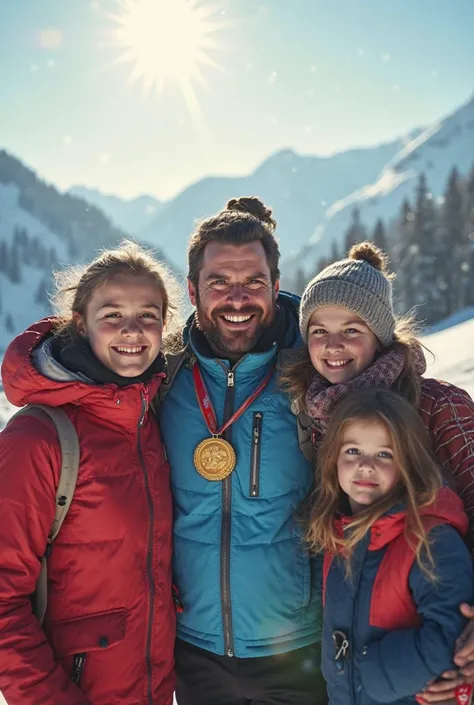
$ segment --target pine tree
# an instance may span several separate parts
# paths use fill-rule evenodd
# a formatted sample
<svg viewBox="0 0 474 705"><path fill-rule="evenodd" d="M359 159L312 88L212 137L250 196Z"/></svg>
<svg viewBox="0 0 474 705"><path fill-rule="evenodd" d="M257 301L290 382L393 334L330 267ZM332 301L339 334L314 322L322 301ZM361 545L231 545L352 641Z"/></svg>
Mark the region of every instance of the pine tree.
<svg viewBox="0 0 474 705"><path fill-rule="evenodd" d="M413 208L406 198L402 205L397 227L399 235L397 244L392 249L392 254L395 270L397 275L396 282L396 291L401 311L406 312L410 310L415 304L415 296L413 282L413 274L412 261L417 249L413 242L414 216Z"/></svg>
<svg viewBox="0 0 474 705"><path fill-rule="evenodd" d="M40 281L36 291L35 298L35 302L47 306L49 303L48 292L49 282L47 278L43 277Z"/></svg>
<svg viewBox="0 0 474 705"><path fill-rule="evenodd" d="M414 214L412 242L416 249L412 247L413 257L410 267L413 283L414 303L422 307L421 311L422 317L430 324L440 319L445 311L445 305L442 282L442 272L439 267L439 258L437 258L437 241L438 227L436 209L424 173L420 173L416 195L416 204Z"/></svg>
<svg viewBox="0 0 474 705"><path fill-rule="evenodd" d="M445 296L448 316L466 304L467 297L468 278L464 269L470 258L469 240L466 243L463 216L463 201L458 170L455 166L450 173L445 193L441 214L440 247L440 256L445 275L446 287Z"/></svg>
<svg viewBox="0 0 474 705"><path fill-rule="evenodd" d="M21 283L21 268L19 250L18 244L14 242L11 248L10 252L9 263L9 267L7 271L7 275L12 283Z"/></svg>
<svg viewBox="0 0 474 705"><path fill-rule="evenodd" d="M361 221L359 208L354 208L352 212L352 220L346 232L344 244L345 253L348 253L352 246L367 239L367 232Z"/></svg>
<svg viewBox="0 0 474 705"><path fill-rule="evenodd" d="M295 279L294 286L295 293L301 295L305 288L307 279L303 268L299 267L296 271L295 275Z"/></svg>
<svg viewBox="0 0 474 705"><path fill-rule="evenodd" d="M318 260L316 267L315 274L313 275L317 275L319 273L328 266L331 262L326 258L323 257Z"/></svg>
<svg viewBox="0 0 474 705"><path fill-rule="evenodd" d="M8 270L8 250L6 242L2 239L0 242L0 271L7 272Z"/></svg>
<svg viewBox="0 0 474 705"><path fill-rule="evenodd" d="M14 333L14 326L13 319L10 313L5 318L5 323L4 323L6 331L9 333Z"/></svg>
<svg viewBox="0 0 474 705"><path fill-rule="evenodd" d="M383 221L379 218L376 223L372 236L372 240L375 245L381 249L384 253L388 254L388 244L386 235L385 228Z"/></svg>
<svg viewBox="0 0 474 705"><path fill-rule="evenodd" d="M463 235L464 241L469 252L468 257L463 267L465 276L468 281L467 288L467 295L465 303L470 305L474 304L474 288L472 285L472 279L474 275L474 163L467 179L465 197L464 220L464 230Z"/></svg>
<svg viewBox="0 0 474 705"><path fill-rule="evenodd" d="M335 240L332 242L331 249L330 260L332 264L340 259L341 259L337 242Z"/></svg>

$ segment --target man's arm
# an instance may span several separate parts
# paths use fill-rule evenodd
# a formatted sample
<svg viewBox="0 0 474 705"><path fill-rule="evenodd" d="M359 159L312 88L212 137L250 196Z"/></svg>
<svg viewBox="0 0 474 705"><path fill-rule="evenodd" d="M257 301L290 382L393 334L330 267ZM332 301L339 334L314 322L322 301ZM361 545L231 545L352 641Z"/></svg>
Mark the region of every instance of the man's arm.
<svg viewBox="0 0 474 705"><path fill-rule="evenodd" d="M456 705L455 695L454 691L457 686L466 683L474 683L474 607L464 603L460 606L461 613L470 620L456 643L456 649L454 657L454 663L459 667L459 671L453 670L447 671L442 674L442 679L438 680L427 687L424 692L419 694L420 698L429 703L438 703L441 705Z"/></svg>

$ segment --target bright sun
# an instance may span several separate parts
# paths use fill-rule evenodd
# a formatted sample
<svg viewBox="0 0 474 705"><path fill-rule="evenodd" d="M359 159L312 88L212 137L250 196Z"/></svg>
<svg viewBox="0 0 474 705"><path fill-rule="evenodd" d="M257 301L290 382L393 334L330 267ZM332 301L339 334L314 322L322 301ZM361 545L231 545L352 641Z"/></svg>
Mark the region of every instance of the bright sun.
<svg viewBox="0 0 474 705"><path fill-rule="evenodd" d="M207 7L197 0L119 0L120 7L117 13L110 16L114 24L110 44L121 52L113 63L131 64L130 82L142 81L145 94L154 89L160 93L166 84L174 84L178 86L191 112L196 113L199 107L195 90L195 84L207 85L201 69L206 66L221 68L211 57L209 51L219 46L214 35L225 23L215 20L216 8Z"/></svg>

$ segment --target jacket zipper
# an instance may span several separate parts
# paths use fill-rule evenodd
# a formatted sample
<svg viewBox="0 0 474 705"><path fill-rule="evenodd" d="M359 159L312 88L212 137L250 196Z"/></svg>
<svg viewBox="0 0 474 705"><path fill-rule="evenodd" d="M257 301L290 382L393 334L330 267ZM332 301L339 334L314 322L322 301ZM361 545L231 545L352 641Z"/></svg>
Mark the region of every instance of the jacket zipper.
<svg viewBox="0 0 474 705"><path fill-rule="evenodd" d="M354 585L354 598L352 610L351 628L349 634L349 644L350 654L348 666L349 666L349 686L352 696L352 702L356 705L358 700L354 684L354 659L352 655L355 647L354 642L354 624L358 603L358 596L359 586L365 557L361 560L357 576ZM365 555L367 552L367 545L365 548Z"/></svg>
<svg viewBox="0 0 474 705"><path fill-rule="evenodd" d="M254 412L253 417L252 442L251 467L250 490L250 497L258 497L260 488L260 464L261 440L263 413L261 412Z"/></svg>
<svg viewBox="0 0 474 705"><path fill-rule="evenodd" d="M232 621L230 587L230 553L231 531L231 508L232 486L232 474L222 481L222 501L223 505L221 531L221 596L225 655L232 657L234 653L233 632ZM235 392L234 381L234 372L226 369L227 375L227 386L224 410L224 423L229 419L233 412ZM230 442L232 433L230 426L223 434L226 440Z"/></svg>
<svg viewBox="0 0 474 705"><path fill-rule="evenodd" d="M143 426L146 412L148 408L148 388L144 386L141 396L142 404L140 417L137 430L137 449L144 479L145 491L149 512L149 528L147 558L147 573L149 582L150 596L150 604L147 631L146 646L147 687L147 693L148 705L153 705L154 701L153 697L151 651L152 634L154 611L155 589L153 574L153 545L154 523L154 511L147 470L143 454L141 435L141 430Z"/></svg>
<svg viewBox="0 0 474 705"><path fill-rule="evenodd" d="M73 666L72 670L71 679L77 686L79 686L81 678L85 664L87 653L79 653L74 655L73 662Z"/></svg>

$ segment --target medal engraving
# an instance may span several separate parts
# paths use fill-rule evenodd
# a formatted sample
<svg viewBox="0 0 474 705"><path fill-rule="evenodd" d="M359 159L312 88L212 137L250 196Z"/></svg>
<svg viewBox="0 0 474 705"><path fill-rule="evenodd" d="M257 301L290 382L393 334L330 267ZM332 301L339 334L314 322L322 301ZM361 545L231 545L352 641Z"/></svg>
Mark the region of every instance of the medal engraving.
<svg viewBox="0 0 474 705"><path fill-rule="evenodd" d="M218 437L214 437L203 440L197 447L194 452L194 465L199 474L206 479L212 481L219 481L230 475L234 468L236 463L236 457L235 452L231 444L227 441Z"/></svg>

